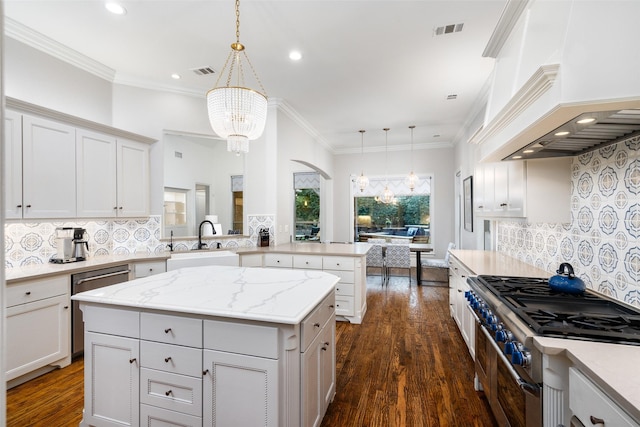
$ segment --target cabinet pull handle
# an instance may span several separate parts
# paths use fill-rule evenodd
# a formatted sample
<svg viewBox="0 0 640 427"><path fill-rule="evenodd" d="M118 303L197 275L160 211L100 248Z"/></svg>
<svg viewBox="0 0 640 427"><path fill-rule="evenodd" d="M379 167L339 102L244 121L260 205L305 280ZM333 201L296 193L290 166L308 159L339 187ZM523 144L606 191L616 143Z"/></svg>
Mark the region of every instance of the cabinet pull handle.
<svg viewBox="0 0 640 427"><path fill-rule="evenodd" d="M31 208L32 206L33 205L29 204L25 206L28 208Z"/></svg>
<svg viewBox="0 0 640 427"><path fill-rule="evenodd" d="M64 309L68 309L70 307L68 306L64 306Z"/></svg>
<svg viewBox="0 0 640 427"><path fill-rule="evenodd" d="M329 305L329 308L333 309L334 307L334 305Z"/></svg>
<svg viewBox="0 0 640 427"><path fill-rule="evenodd" d="M172 393L173 395L172 390L169 390L165 392L165 395L168 396L172 395Z"/></svg>
<svg viewBox="0 0 640 427"><path fill-rule="evenodd" d="M171 357L167 357L164 359L166 363L167 363L173 359Z"/></svg>
<svg viewBox="0 0 640 427"><path fill-rule="evenodd" d="M15 207L19 208L22 208L22 205L20 204Z"/></svg>
<svg viewBox="0 0 640 427"><path fill-rule="evenodd" d="M506 207L507 205L507 203L502 203L501 202L500 207Z"/></svg>
<svg viewBox="0 0 640 427"><path fill-rule="evenodd" d="M597 417L594 417L592 414L590 417L590 421L593 425L600 424L605 425L605 420Z"/></svg>
<svg viewBox="0 0 640 427"><path fill-rule="evenodd" d="M26 293L25 291L25 295L29 296L30 294L31 296L31 291L27 291Z"/></svg>
<svg viewBox="0 0 640 427"><path fill-rule="evenodd" d="M132 364L135 362L136 362L137 359L135 358L131 358L133 359L129 359L129 363Z"/></svg>
<svg viewBox="0 0 640 427"><path fill-rule="evenodd" d="M320 327L320 324L318 323L314 323L314 327Z"/></svg>
<svg viewBox="0 0 640 427"><path fill-rule="evenodd" d="M207 369L203 371L203 375L207 375L209 372L209 370Z"/></svg>
<svg viewBox="0 0 640 427"><path fill-rule="evenodd" d="M121 210L124 208L121 206L117 209Z"/></svg>
<svg viewBox="0 0 640 427"><path fill-rule="evenodd" d="M170 328L166 328L168 329L164 329L164 332L167 334L173 330Z"/></svg>

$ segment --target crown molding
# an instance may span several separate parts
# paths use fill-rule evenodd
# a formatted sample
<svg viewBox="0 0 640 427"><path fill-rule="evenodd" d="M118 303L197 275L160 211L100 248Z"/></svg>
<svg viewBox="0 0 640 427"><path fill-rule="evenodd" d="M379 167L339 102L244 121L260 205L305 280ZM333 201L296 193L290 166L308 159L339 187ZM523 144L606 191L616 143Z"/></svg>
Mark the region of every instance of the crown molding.
<svg viewBox="0 0 640 427"><path fill-rule="evenodd" d="M411 151L411 145L409 144L390 145L386 150L384 146L371 147L364 149L364 153L378 153L387 151L392 152ZM438 142L414 143L413 148L414 151L427 150L443 148L453 148L454 144L447 141L445 142ZM343 148L341 149L334 149L334 155L342 155L361 154L361 148Z"/></svg>
<svg viewBox="0 0 640 427"><path fill-rule="evenodd" d="M115 76L115 71L101 63L90 58L18 22L10 18L5 16L4 28L6 36L16 40L74 66L106 80L112 82Z"/></svg>
<svg viewBox="0 0 640 427"><path fill-rule="evenodd" d="M311 136L326 149L331 153L335 155L335 150L321 135L316 129L282 98L268 98L268 105L277 108L277 110L282 112L290 118L297 124L307 133Z"/></svg>
<svg viewBox="0 0 640 427"><path fill-rule="evenodd" d="M531 0L509 0L504 8L497 24L483 52L482 56L487 57L496 58L510 34L523 12L527 7Z"/></svg>

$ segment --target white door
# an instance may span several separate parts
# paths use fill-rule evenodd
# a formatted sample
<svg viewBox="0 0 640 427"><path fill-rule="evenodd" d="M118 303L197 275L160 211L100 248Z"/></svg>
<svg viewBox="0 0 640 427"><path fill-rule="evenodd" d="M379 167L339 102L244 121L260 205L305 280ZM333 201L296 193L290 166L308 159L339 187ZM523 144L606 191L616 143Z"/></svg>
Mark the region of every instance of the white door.
<svg viewBox="0 0 640 427"><path fill-rule="evenodd" d="M3 175L5 182L5 218L22 218L22 119L22 115L13 111L5 110L4 147L4 170Z"/></svg>
<svg viewBox="0 0 640 427"><path fill-rule="evenodd" d="M118 216L146 216L149 212L149 145L132 141L118 140L117 145L117 198Z"/></svg>

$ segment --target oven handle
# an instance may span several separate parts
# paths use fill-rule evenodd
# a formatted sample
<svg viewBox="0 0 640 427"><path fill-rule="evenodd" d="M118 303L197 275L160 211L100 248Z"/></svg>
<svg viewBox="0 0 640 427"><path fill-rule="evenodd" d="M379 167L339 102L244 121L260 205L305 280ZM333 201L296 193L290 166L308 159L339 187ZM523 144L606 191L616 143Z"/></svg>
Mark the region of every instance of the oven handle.
<svg viewBox="0 0 640 427"><path fill-rule="evenodd" d="M121 275L130 273L132 271L128 269L127 270L123 270L111 273L103 274L82 279L78 280L75 284L75 285L79 285L83 283L98 280L105 278Z"/></svg>
<svg viewBox="0 0 640 427"><path fill-rule="evenodd" d="M485 327L485 326L480 323L480 328L496 351L498 355L502 362L507 368L512 377L521 390L539 399L541 392L541 386L536 383L532 383L523 379L517 372L513 367L510 361L506 357L501 350L499 346L495 342Z"/></svg>

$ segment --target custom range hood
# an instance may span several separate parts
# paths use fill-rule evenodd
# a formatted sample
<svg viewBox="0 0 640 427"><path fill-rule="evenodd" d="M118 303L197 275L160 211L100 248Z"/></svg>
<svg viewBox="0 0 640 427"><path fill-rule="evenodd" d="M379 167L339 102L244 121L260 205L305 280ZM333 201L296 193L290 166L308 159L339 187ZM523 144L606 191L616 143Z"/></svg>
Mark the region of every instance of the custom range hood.
<svg viewBox="0 0 640 427"><path fill-rule="evenodd" d="M624 141L640 142L640 55L628 54L636 51L640 30L634 23L640 15L640 2L596 0L592 2L569 0L554 2L534 0L509 0L482 56L495 58L493 77L488 82L483 111L479 109L468 124L468 128L478 129L468 138L468 142L477 146L476 159L480 162L489 162L575 156Z"/></svg>
<svg viewBox="0 0 640 427"><path fill-rule="evenodd" d="M640 144L640 109L624 109L609 111L587 112L576 117L521 148L502 160L534 159L540 158L574 156L589 152L613 144L624 141L633 141Z"/></svg>

